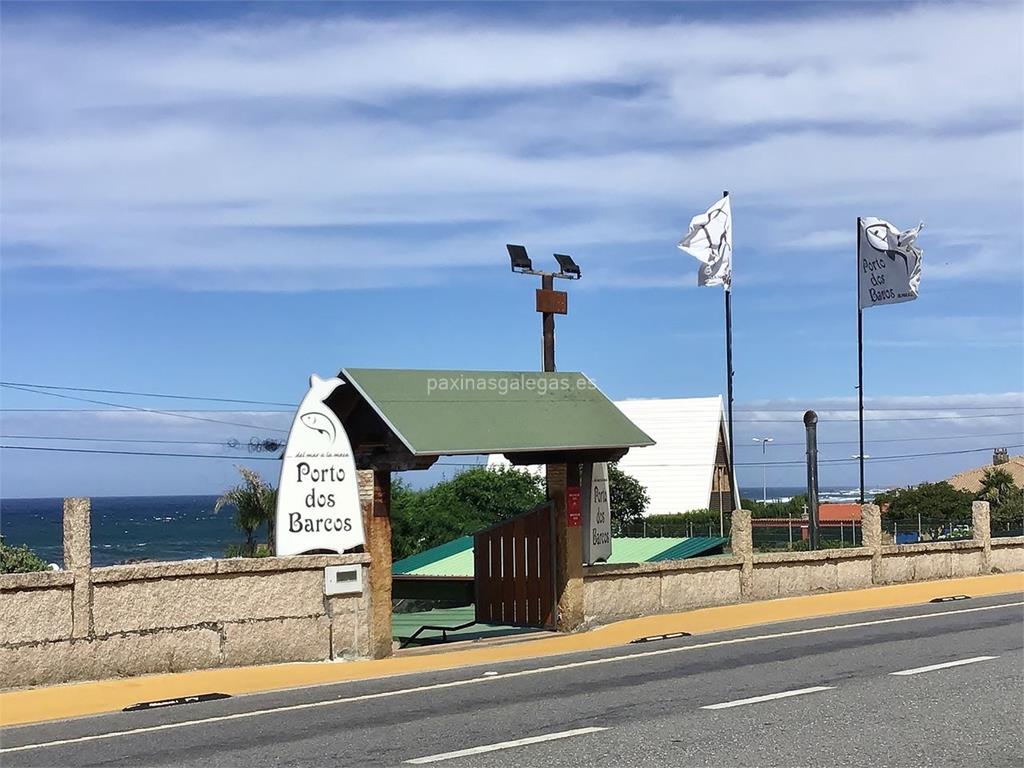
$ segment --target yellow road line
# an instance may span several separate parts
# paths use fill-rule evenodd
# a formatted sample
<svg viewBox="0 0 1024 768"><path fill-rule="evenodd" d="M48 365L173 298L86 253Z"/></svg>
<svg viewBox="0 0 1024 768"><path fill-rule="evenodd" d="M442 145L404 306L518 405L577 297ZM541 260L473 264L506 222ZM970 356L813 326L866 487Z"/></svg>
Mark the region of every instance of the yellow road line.
<svg viewBox="0 0 1024 768"><path fill-rule="evenodd" d="M636 638L680 631L698 634L791 620L926 603L933 598L963 593L976 597L1024 591L1024 572L878 587L725 606L626 620L587 632L497 646L461 649L445 653L396 657L373 661L298 663L236 668L223 668L80 683L0 693L0 727L116 711L135 703L213 692L236 695L450 669L620 646Z"/></svg>

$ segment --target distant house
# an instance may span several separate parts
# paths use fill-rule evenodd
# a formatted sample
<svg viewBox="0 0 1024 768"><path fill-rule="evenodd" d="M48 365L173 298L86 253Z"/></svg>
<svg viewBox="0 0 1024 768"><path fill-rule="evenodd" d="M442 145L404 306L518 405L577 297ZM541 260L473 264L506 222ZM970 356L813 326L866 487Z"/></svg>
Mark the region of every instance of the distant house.
<svg viewBox="0 0 1024 768"><path fill-rule="evenodd" d="M656 441L654 446L632 449L617 463L620 469L632 476L646 488L650 499L647 515L680 513L703 509L730 512L740 505L739 491L731 461L722 398L714 396L697 398L638 399L616 401L615 405L637 426ZM509 462L499 455L489 457L488 466L507 466Z"/></svg>
<svg viewBox="0 0 1024 768"><path fill-rule="evenodd" d="M828 540L858 542L861 538L861 526L862 518L860 505L856 503L824 503L819 505L818 512L819 538ZM772 544L785 543L787 537L777 533L781 530L786 531L789 539L809 539L809 524L805 514L804 516L789 518L752 518L752 525L755 544L767 543Z"/></svg>
<svg viewBox="0 0 1024 768"><path fill-rule="evenodd" d="M818 514L819 523L826 525L836 523L860 523L862 518L861 515L861 506L857 503L824 503L819 505Z"/></svg>
<svg viewBox="0 0 1024 768"><path fill-rule="evenodd" d="M947 482L955 488L972 493L980 493L982 481L986 472L993 469L1000 469L1008 472L1016 485L1024 487L1024 455L1009 457L1005 449L998 449L994 452L993 463L953 475Z"/></svg>

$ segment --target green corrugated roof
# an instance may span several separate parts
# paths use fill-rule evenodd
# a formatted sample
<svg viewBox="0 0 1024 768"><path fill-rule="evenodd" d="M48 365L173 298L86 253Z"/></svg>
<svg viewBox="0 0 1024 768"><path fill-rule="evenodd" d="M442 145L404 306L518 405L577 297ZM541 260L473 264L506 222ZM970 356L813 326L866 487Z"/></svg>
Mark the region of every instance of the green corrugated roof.
<svg viewBox="0 0 1024 768"><path fill-rule="evenodd" d="M676 544L661 552L658 556L650 558L649 561L656 562L671 560L679 560L697 556L710 549L725 545L730 540L726 537L690 537L677 540Z"/></svg>
<svg viewBox="0 0 1024 768"><path fill-rule="evenodd" d="M613 538L610 564L653 562L693 557L728 542L728 538L716 537L694 537L688 538L659 537L655 538ZM465 536L455 540L396 562L393 566L393 573L421 576L448 576L470 578L474 575L473 536Z"/></svg>
<svg viewBox="0 0 1024 768"><path fill-rule="evenodd" d="M394 574L413 574L423 576L446 576L473 575L473 536L469 535L454 540L395 562L392 569Z"/></svg>
<svg viewBox="0 0 1024 768"><path fill-rule="evenodd" d="M340 374L356 388L413 454L420 456L576 450L653 446L654 441L636 426L582 373L344 369Z"/></svg>

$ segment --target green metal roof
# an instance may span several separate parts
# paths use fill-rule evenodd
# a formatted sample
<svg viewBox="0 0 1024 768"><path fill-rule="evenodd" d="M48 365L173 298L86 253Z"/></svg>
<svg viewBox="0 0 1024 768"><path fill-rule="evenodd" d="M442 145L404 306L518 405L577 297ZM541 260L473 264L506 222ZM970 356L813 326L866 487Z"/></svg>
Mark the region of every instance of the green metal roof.
<svg viewBox="0 0 1024 768"><path fill-rule="evenodd" d="M473 536L467 535L395 562L392 568L393 574L413 574L423 576L473 576Z"/></svg>
<svg viewBox="0 0 1024 768"><path fill-rule="evenodd" d="M651 562L690 558L729 542L727 537L695 537L685 538L667 537L645 538L616 538L612 540L612 555L608 562L612 564ZM443 576L472 578L474 574L473 536L465 536L393 563L393 573L421 576Z"/></svg>
<svg viewBox="0 0 1024 768"><path fill-rule="evenodd" d="M344 369L340 372L358 391L414 456L536 452L623 448L653 445L654 441L630 421L586 376L580 373L560 373L430 370Z"/></svg>

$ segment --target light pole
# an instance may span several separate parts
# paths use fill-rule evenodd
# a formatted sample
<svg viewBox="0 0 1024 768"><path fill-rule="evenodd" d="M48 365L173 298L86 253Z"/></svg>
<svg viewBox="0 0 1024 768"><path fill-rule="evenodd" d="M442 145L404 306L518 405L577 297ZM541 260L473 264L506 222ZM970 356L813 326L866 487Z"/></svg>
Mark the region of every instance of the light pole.
<svg viewBox="0 0 1024 768"><path fill-rule="evenodd" d="M580 280L581 272L579 267L570 256L562 254L553 255L561 268L557 273L535 270L524 246L507 243L512 272L524 274L539 275L542 279L542 285L536 294L536 310L542 314L542 369L546 372L555 372L555 361L554 318L555 314L567 315L567 293L553 290L553 278Z"/></svg>
<svg viewBox="0 0 1024 768"><path fill-rule="evenodd" d="M763 490L763 503L767 503L766 478L766 445L774 441L774 438L770 437L754 437L753 442L761 442L762 447Z"/></svg>
<svg viewBox="0 0 1024 768"><path fill-rule="evenodd" d="M858 460L860 467L863 469L864 461L871 458L870 454L862 453L851 454L851 459ZM863 470L861 470L861 482L859 503L864 505L865 499L863 481Z"/></svg>

